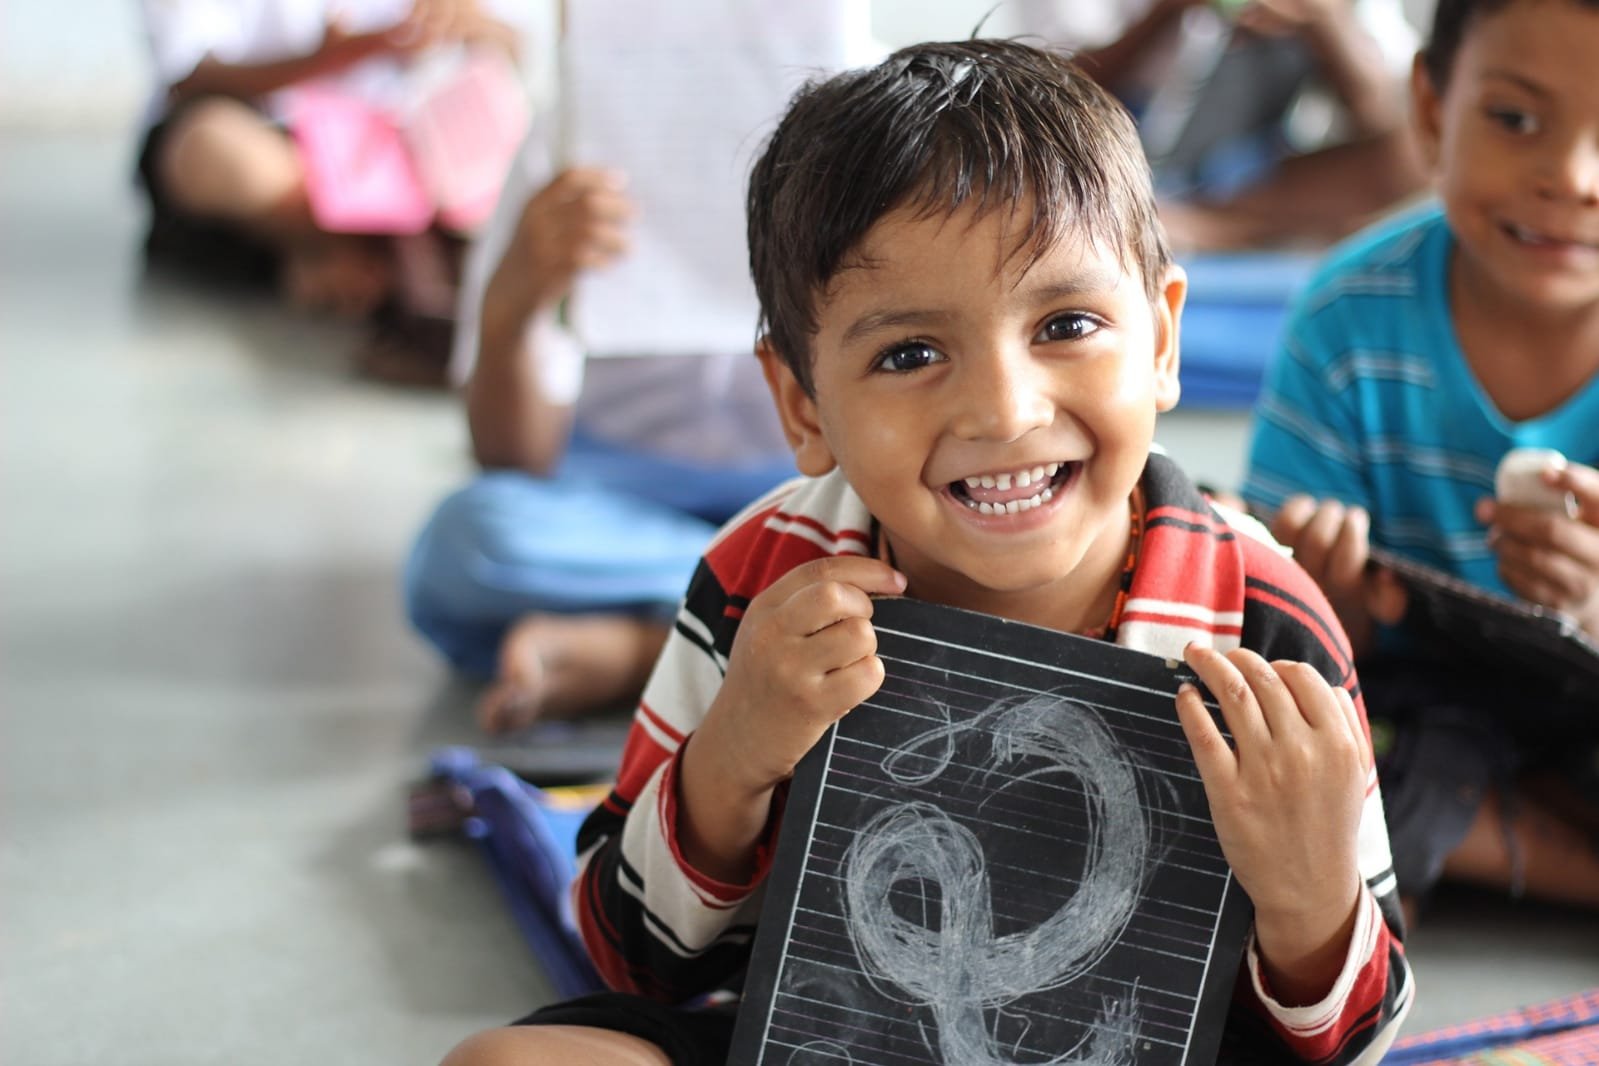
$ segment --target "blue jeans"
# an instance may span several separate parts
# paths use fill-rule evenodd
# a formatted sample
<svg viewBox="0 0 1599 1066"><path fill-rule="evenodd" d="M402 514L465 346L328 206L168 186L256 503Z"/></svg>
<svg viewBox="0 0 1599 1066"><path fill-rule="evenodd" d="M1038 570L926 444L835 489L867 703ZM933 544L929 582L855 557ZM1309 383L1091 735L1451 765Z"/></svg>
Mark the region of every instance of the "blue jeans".
<svg viewBox="0 0 1599 1066"><path fill-rule="evenodd" d="M719 525L761 494L795 474L791 459L770 460L745 468L710 468L650 457L578 437L553 477L540 478L516 471L489 471L445 499L422 530L402 575L408 619L457 669L490 677L495 672L499 647L509 627L527 613L619 612L670 619L707 544Z"/></svg>

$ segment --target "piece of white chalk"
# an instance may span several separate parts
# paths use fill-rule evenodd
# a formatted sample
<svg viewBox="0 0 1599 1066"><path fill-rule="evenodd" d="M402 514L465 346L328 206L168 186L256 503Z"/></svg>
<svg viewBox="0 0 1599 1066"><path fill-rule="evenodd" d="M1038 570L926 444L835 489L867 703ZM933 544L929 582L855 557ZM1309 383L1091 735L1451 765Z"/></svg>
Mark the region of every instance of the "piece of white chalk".
<svg viewBox="0 0 1599 1066"><path fill-rule="evenodd" d="M1563 470L1567 464L1565 457L1557 450L1542 448L1516 448L1506 453L1498 465L1495 477L1495 495L1499 503L1513 506L1559 510L1571 515L1575 510L1575 499L1571 493L1552 488L1544 483L1541 476L1545 470Z"/></svg>

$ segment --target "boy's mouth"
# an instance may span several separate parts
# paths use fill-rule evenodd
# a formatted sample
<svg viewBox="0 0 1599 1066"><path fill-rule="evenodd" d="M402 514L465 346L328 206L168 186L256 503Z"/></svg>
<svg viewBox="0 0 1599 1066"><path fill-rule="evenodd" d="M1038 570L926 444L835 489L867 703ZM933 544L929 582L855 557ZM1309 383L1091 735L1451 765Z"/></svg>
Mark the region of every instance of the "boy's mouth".
<svg viewBox="0 0 1599 1066"><path fill-rule="evenodd" d="M1018 514L1043 505L1071 480L1082 465L1082 461L1063 461L1036 465L1012 471L971 476L949 483L948 490L955 499L970 509L984 515Z"/></svg>
<svg viewBox="0 0 1599 1066"><path fill-rule="evenodd" d="M1599 240L1585 240L1575 237L1564 237L1551 235L1528 227L1508 222L1502 224L1503 231L1519 243L1537 248L1558 249L1576 249L1591 252L1599 252Z"/></svg>

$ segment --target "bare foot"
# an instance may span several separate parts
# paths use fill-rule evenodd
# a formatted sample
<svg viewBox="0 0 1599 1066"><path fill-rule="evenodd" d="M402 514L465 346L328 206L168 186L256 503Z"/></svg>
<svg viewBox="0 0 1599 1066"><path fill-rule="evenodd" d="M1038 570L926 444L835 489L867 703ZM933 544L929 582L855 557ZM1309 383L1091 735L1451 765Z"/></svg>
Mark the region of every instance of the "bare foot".
<svg viewBox="0 0 1599 1066"><path fill-rule="evenodd" d="M535 614L524 617L507 633L501 645L499 675L477 704L478 725L491 734L523 728L538 720L576 717L596 708L638 698L671 628L667 624L619 614L564 615Z"/></svg>

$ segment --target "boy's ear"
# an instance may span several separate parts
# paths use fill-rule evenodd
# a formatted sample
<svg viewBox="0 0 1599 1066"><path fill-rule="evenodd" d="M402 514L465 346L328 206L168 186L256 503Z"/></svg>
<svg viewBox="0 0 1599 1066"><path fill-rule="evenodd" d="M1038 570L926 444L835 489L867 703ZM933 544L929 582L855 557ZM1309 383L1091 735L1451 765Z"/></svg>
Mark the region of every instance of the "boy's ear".
<svg viewBox="0 0 1599 1066"><path fill-rule="evenodd" d="M761 361L764 374L779 414L786 438L794 453L798 470L808 476L819 477L831 471L837 463L821 431L819 413L814 399L803 387L788 364L772 345L769 337L762 337L755 349Z"/></svg>
<svg viewBox="0 0 1599 1066"><path fill-rule="evenodd" d="M1442 134L1442 98L1425 64L1423 55L1419 52L1413 61L1410 82L1412 120L1415 126L1417 141L1429 171L1435 170L1439 159Z"/></svg>
<svg viewBox="0 0 1599 1066"><path fill-rule="evenodd" d="M1172 264L1168 269L1155 302L1155 322L1154 387L1157 412L1167 412L1176 407L1180 397L1180 323L1187 292L1186 272L1178 265Z"/></svg>

